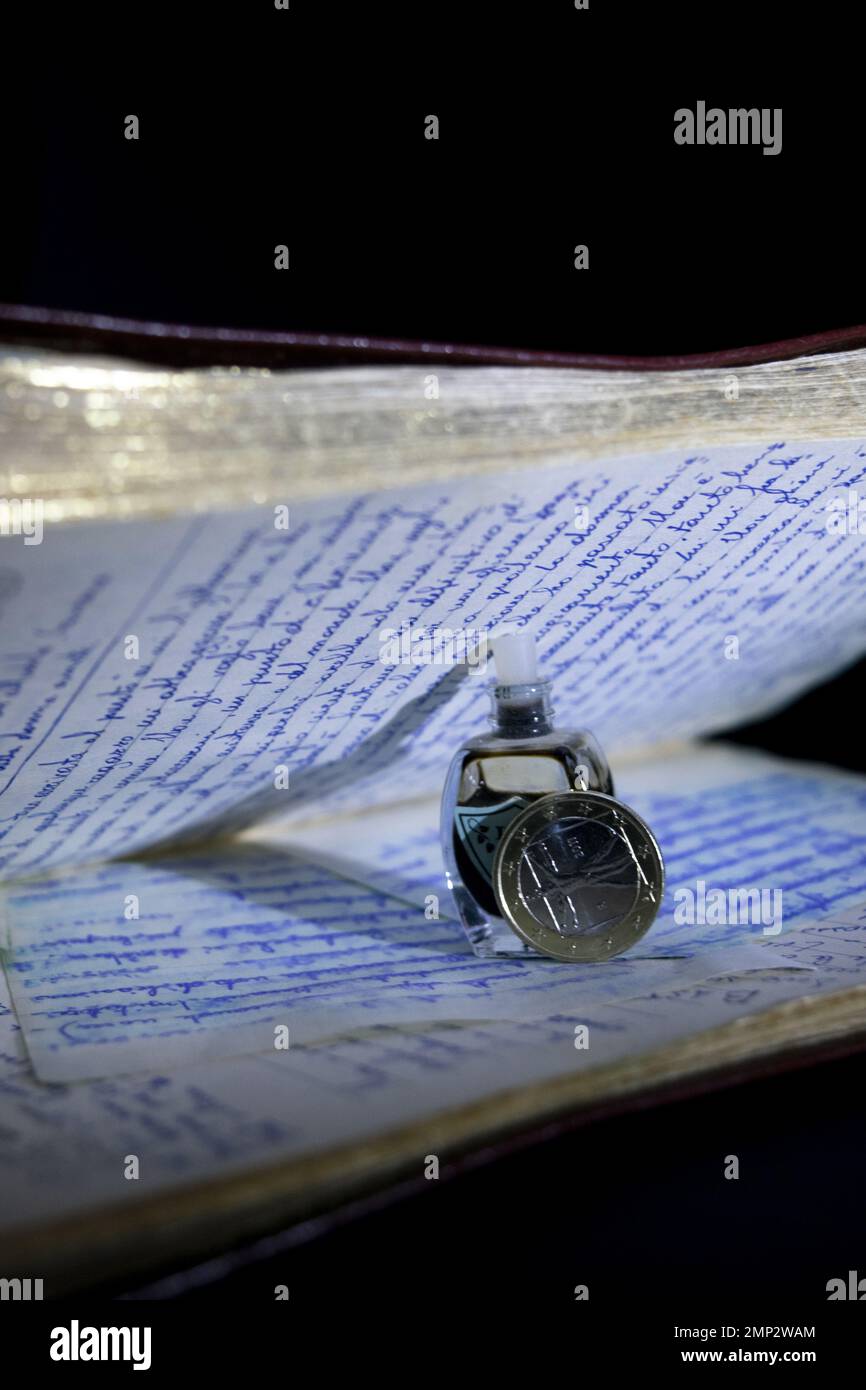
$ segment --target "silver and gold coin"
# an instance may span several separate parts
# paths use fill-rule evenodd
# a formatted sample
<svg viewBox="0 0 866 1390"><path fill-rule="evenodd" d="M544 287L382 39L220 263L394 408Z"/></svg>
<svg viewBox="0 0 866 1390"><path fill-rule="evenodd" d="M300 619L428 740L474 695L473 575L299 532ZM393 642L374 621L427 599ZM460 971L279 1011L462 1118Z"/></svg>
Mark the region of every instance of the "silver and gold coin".
<svg viewBox="0 0 866 1390"><path fill-rule="evenodd" d="M648 826L635 812L614 797L599 792L579 791L548 794L534 801L511 821L498 846L493 867L493 886L502 914L521 938L540 953L559 960L584 962L605 960L629 948L650 928L660 905L664 887L664 870L661 852Z"/></svg>

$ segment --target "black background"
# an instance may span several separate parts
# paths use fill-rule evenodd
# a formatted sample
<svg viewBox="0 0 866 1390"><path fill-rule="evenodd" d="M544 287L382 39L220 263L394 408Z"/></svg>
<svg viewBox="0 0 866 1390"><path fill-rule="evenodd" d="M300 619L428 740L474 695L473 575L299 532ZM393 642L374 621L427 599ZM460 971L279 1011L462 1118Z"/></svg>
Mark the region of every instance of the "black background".
<svg viewBox="0 0 866 1390"><path fill-rule="evenodd" d="M3 219L0 300L176 322L343 332L619 354L695 353L864 323L862 52L855 9L843 5L625 4L593 0L585 13L566 0L543 4L334 5L292 0L288 13L267 4L137 10L109 19L78 11L69 49L31 67L4 104L6 214ZM461 1237L475 1242L459 1278L465 1295L497 1269L511 1291L534 1270L566 1284L591 1265L601 1286L648 1280L672 1292L701 1278L715 1297L727 1287L819 1298L826 1279L866 1265L859 1169L863 1138L858 1114L866 1068L859 1060L826 1065L807 1079L778 1081L608 1124L453 1184L386 1217L371 1217L294 1254L296 1277L321 1292L346 1275L362 1282L379 1257L447 1282ZM785 753L866 767L856 716L863 703L863 665L739 737ZM775 158L756 148L682 148L673 142L673 112L700 99L722 107L783 107L783 149ZM744 1181L724 1184L718 1174L724 1153L744 1154ZM290 247L291 271L274 271L274 246ZM141 140L124 140L124 116L140 117ZM577 243L589 245L590 271L572 268ZM440 118L440 140L424 140L424 117ZM253 1273L226 1291L258 1294Z"/></svg>
<svg viewBox="0 0 866 1390"><path fill-rule="evenodd" d="M580 351L657 354L731 347L866 322L866 282L862 273L862 61L853 10L840 4L664 4L593 0L585 13L566 0L517 5L445 1L419 6L294 0L286 13L261 0L241 6L151 6L124 26L81 10L66 51L5 100L6 188L13 193L3 229L0 299L200 324L345 331ZM770 157L757 147L675 145L674 111L702 99L710 106L783 108L783 151ZM441 120L439 141L424 139L424 118L433 112ZM274 270L276 244L290 246L291 271ZM590 271L572 267L577 243L590 246ZM124 139L124 116L140 117L140 140Z"/></svg>

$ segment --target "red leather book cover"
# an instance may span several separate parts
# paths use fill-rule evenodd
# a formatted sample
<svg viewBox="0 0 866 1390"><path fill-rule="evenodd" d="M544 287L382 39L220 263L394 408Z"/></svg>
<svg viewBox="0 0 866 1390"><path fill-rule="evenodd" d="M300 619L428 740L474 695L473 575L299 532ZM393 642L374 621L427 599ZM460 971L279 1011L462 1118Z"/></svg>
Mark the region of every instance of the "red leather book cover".
<svg viewBox="0 0 866 1390"><path fill-rule="evenodd" d="M346 334L208 327L143 321L95 314L15 305L0 305L0 338L7 343L38 344L46 348L120 356L178 366L231 365L278 368L366 365L382 363L483 366L515 366L636 371L729 368L866 347L866 325L835 329L780 341L701 353L660 356L642 356L555 352L527 349Z"/></svg>

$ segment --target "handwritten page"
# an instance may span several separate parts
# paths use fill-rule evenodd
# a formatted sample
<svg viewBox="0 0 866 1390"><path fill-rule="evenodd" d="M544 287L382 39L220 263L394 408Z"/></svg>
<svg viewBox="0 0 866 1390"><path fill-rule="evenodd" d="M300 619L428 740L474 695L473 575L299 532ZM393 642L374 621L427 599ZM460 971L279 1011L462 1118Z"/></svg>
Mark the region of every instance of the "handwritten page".
<svg viewBox="0 0 866 1390"><path fill-rule="evenodd" d="M94 1206L135 1203L144 1193L265 1162L328 1139L336 1100L323 1092L317 1111L304 1097L306 1086L286 1068L285 1085L277 1069L269 1074L256 1059L68 1087L42 1085L34 1078L3 975L0 971L0 1230L29 1225ZM141 1182L124 1179L124 1159L132 1152L142 1159Z"/></svg>
<svg viewBox="0 0 866 1390"><path fill-rule="evenodd" d="M69 1085L42 1086L33 1076L0 971L0 1229L6 1231L95 1207L124 1206L160 1190L265 1164L306 1157L427 1119L435 1123L440 1153L449 1156L442 1121L449 1108L558 1077L569 1077L754 1014L808 992L812 996L866 983L866 908L797 929L797 949L811 969L758 972L660 991L649 989L631 999L582 1009L579 1020L590 1029L589 1049L577 1050L572 1018L478 1024L472 1021L380 1026L262 1056L205 1063L172 1071ZM141 1181L128 1183L123 1175L127 1154L139 1156ZM418 1163L428 1150L420 1133Z"/></svg>
<svg viewBox="0 0 866 1390"><path fill-rule="evenodd" d="M276 1050L287 1041L310 1042L359 1027L433 1020L540 1017L737 969L765 968L767 958L757 948L689 950L674 958L567 967L547 960L476 960L454 920L429 921L411 905L269 848L247 845L153 864L119 862L14 886L7 895L11 949L5 960L16 1010L36 1073L43 1081L57 1082L187 1065L198 1060ZM123 916L131 902L141 915L131 922Z"/></svg>
<svg viewBox="0 0 866 1390"><path fill-rule="evenodd" d="M827 504L866 478L866 446L855 440L794 446L769 440L760 444L654 454L310 502L291 507L289 531L275 529L273 508L261 506L240 514L47 529L41 546L8 536L0 553L0 636L5 652L0 685L0 876L10 877L128 854L191 834L236 829L270 815L312 816L437 792L455 742L486 725L484 682L456 667L381 664L381 633L404 625L490 631L503 624L531 624L554 689L559 724L592 728L611 754L728 727L772 708L849 662L866 648L862 538L827 532Z"/></svg>

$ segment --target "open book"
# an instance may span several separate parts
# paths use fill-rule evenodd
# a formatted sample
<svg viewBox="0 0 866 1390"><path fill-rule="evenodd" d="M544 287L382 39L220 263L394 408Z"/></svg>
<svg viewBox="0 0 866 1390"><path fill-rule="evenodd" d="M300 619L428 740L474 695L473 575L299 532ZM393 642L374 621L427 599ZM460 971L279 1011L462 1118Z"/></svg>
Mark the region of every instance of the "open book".
<svg viewBox="0 0 866 1390"><path fill-rule="evenodd" d="M0 482L0 860L4 976L0 980L0 1221L9 1257L51 1273L53 1289L218 1246L401 1175L423 1177L424 1162L567 1113L866 1032L866 779L804 762L789 763L701 739L780 707L866 651L866 403L862 349L745 367L653 372L413 364L313 370L169 369L17 345L0 358L4 478ZM620 795L650 823L666 858L668 890L655 927L625 955L599 965L473 958L449 898L439 848L438 797L453 748L487 722L486 684L472 664L418 659L431 645L393 642L394 633L489 633L506 624L533 630L561 726L591 728L609 755ZM139 1159L138 1181L123 1176L129 1156Z"/></svg>

